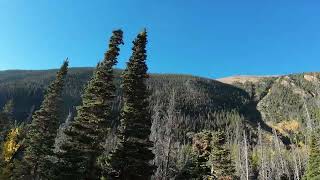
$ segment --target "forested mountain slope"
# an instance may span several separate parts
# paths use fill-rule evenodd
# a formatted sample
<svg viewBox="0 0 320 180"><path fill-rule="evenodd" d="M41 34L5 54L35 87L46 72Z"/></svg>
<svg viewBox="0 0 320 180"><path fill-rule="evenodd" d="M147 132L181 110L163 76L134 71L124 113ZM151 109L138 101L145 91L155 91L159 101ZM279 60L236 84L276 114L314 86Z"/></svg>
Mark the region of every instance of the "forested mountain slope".
<svg viewBox="0 0 320 180"><path fill-rule="evenodd" d="M225 132L227 141L232 151L236 169L236 174L241 178L250 172L251 179L264 176L263 172L268 172L270 177L280 177L282 173L293 177L295 172L300 177L304 170L306 159L305 147L307 134L317 124L320 114L319 108L320 104L320 90L318 86L320 77L318 73L305 73L292 75L275 77L260 77L252 81L233 81L230 85L215 80L187 75L161 74L152 74L147 83L150 90L150 108L153 122L151 130L151 138L154 143L154 152L155 156L154 163L158 168L153 178L162 177L174 177L187 166L191 147L193 134L206 130L216 130L221 129ZM30 122L32 113L38 108L43 98L44 90L54 78L57 70L26 71L22 70L11 70L9 71L0 71L0 108L11 99L14 103L13 114L15 119L20 122ZM71 120L75 113L74 107L79 105L83 88L93 73L93 68L70 68L63 94L64 108L64 118L60 121ZM117 97L113 107L114 112L118 114L122 103L120 81L121 70L116 70ZM299 165L300 169L296 168L297 164L289 158L294 153L301 159ZM260 151L266 154L277 154L277 156L259 157L261 159L255 159ZM113 137L112 132L108 141L110 150L113 148ZM242 153L247 152L246 159L251 158L246 164ZM283 146L278 142L278 138L283 141ZM115 128L119 121L114 121ZM285 149L294 144L290 150ZM264 169L267 165L270 169ZM247 166L247 171L243 170Z"/></svg>
<svg viewBox="0 0 320 180"><path fill-rule="evenodd" d="M247 91L257 103L257 108L261 114L263 121L272 124L277 124L285 122L294 122L298 123L300 128L306 127L308 125L318 123L319 116L320 96L320 73L302 73L298 74L287 75L276 77L265 77L256 82L250 82L248 81L244 83L235 82L232 84Z"/></svg>
<svg viewBox="0 0 320 180"><path fill-rule="evenodd" d="M153 107L157 104L165 104L169 102L170 95L175 90L176 109L187 117L192 119L194 128L201 128L209 123L210 125L224 123L224 120L212 118L210 114L218 112L237 112L245 118L255 124L267 122L273 124L279 123L285 121L297 121L304 128L308 119L318 119L320 114L318 108L320 104L319 93L319 74L315 73L308 73L304 74L299 74L275 77L261 77L257 78L253 81L247 76L248 81L244 81L243 78L231 82L231 85L222 83L214 80L186 75L152 74L148 84L151 90L151 104ZM43 91L54 78L56 70L18 70L0 71L0 108L10 99L14 100L14 112L15 118L19 121L27 121L33 111L38 108L43 98ZM68 75L64 92L64 108L65 115L80 103L80 95L84 86L91 76L94 68L71 68ZM120 83L120 76L121 70L116 70L116 79L118 86ZM119 95L121 90L119 86L118 93Z"/></svg>
<svg viewBox="0 0 320 180"><path fill-rule="evenodd" d="M248 93L239 88L213 80L185 75L153 74L148 82L152 95L152 104L156 104L156 100L160 99L164 103L168 102L168 99L172 91L176 92L176 98L179 110L191 116L207 115L207 113L219 110L229 111L241 108L243 104L249 101ZM11 70L9 71L0 71L0 108L4 105L7 100L12 99L15 103L14 114L19 121L25 121L32 109L37 109L43 98L43 91L54 78L56 70L37 71ZM65 111L67 112L74 106L78 105L80 100L80 95L84 86L91 76L94 68L71 68L67 76L66 85L64 92ZM116 84L118 84L118 90L121 91L119 86L120 70L116 70Z"/></svg>

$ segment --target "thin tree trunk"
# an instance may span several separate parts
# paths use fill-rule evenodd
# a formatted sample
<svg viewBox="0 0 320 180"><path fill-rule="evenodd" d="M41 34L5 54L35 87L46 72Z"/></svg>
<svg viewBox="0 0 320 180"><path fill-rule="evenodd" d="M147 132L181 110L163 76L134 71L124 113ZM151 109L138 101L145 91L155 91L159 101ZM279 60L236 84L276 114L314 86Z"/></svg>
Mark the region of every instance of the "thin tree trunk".
<svg viewBox="0 0 320 180"><path fill-rule="evenodd" d="M244 142L244 149L245 163L246 179L247 180L249 180L249 170L248 155L248 151L247 142L247 138L244 130L243 134Z"/></svg>
<svg viewBox="0 0 320 180"><path fill-rule="evenodd" d="M171 151L171 147L172 139L173 138L169 137L168 146L167 156L166 154L167 157L166 158L165 173L165 178L169 177L168 176L169 166Z"/></svg>

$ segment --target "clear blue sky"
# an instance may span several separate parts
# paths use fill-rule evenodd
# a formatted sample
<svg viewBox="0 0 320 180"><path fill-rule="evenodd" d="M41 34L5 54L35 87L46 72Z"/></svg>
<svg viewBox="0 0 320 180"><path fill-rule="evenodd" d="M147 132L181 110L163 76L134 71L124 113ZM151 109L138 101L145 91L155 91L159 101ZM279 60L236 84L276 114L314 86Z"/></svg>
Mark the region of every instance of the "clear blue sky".
<svg viewBox="0 0 320 180"><path fill-rule="evenodd" d="M36 0L29 1L22 0L0 0L0 69L39 69L58 68L65 57L70 57L71 66L94 66L102 59L111 31L116 28L122 28L125 33L125 46L122 47L118 67L123 68L130 54L131 42L139 31L145 26L149 31L148 62L150 72L165 73L178 73L191 74L214 78L239 74L259 75L272 74L281 74L310 71L320 71L320 1L296 0L269 0L265 1L255 0L163 0Z"/></svg>

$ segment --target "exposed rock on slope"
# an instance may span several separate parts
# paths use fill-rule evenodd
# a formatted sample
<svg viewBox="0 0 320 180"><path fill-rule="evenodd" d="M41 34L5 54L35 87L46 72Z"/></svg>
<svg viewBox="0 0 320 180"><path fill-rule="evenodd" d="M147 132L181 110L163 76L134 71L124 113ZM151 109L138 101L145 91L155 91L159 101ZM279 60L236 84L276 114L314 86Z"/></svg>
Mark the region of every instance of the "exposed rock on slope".
<svg viewBox="0 0 320 180"><path fill-rule="evenodd" d="M302 74L296 74L277 77L268 77L262 78L257 81L253 81L241 83L237 82L233 84L249 92L254 95L257 102L257 108L262 115L263 122L272 122L279 123L283 121L289 121L296 120L304 126L307 120L311 120L314 121L320 117L320 98L319 94L320 90L319 73L304 73ZM266 88L265 84L269 84L267 88Z"/></svg>
<svg viewBox="0 0 320 180"><path fill-rule="evenodd" d="M278 77L276 76L257 76L241 75L237 75L239 76L234 76L222 78L217 79L218 81L228 84L233 84L237 82L240 83L247 83L245 82L257 83L261 80L265 78L272 77Z"/></svg>

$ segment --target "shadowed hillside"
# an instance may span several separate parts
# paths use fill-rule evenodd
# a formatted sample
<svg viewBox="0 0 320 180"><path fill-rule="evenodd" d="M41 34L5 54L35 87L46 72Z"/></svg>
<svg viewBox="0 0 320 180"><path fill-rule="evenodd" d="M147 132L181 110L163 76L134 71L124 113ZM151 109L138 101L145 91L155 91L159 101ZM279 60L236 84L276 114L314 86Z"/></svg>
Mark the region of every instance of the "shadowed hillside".
<svg viewBox="0 0 320 180"><path fill-rule="evenodd" d="M249 98L248 94L244 91L236 87L213 80L209 79L185 75L155 74L151 76L148 82L152 94L151 98L152 100L151 104L155 104L156 99L161 99L164 103L168 101L168 96L174 89L177 93L177 100L180 111L186 113L189 117L200 116L207 116L208 112L221 111L223 110L228 111L240 109L243 105L248 102ZM53 80L56 70L34 71L13 70L11 71L0 71L0 105L3 106L7 100L11 99L15 102L14 113L19 121L24 121L30 115L30 111L38 108L41 101L42 101L44 89L48 86L49 82ZM65 114L80 102L80 95L84 86L91 76L93 69L91 68L71 68L67 76L66 85L64 92L64 104ZM118 84L118 92L120 96L121 90L119 86L121 70L116 70L116 84Z"/></svg>
<svg viewBox="0 0 320 180"><path fill-rule="evenodd" d="M263 139L269 148L276 147L273 143L278 142L270 139L278 137L289 151L292 143L304 142L307 125L318 123L320 102L318 86L319 82L319 74L310 73L275 77L257 77L236 78L231 81L219 80L221 81L187 75L167 74L152 74L147 83L150 94L150 108L153 124L151 130L151 138L155 145L154 152L156 156L154 161L157 165L165 162L163 148L167 148L168 129L170 129L170 149L172 156L170 161L173 175L184 168L186 162L176 164L172 163L183 159L180 155L189 152L180 152L188 149L192 143L190 137L194 137L194 134L206 130L215 130L222 129L225 133L228 141L239 145L239 152L243 146L241 139L247 138L252 147L257 148L261 142L260 127L261 127ZM16 121L30 123L33 112L38 109L40 104L43 99L44 91L48 85L53 80L57 70L26 71L20 70L0 71L0 106L3 107L5 103L12 99L14 103L13 111ZM75 106L80 104L82 91L93 72L93 68L71 68L68 74L63 94L63 116L61 123L67 119L69 123L75 115ZM122 105L121 70L116 70L116 76L115 80L117 97L113 105L113 112L118 115ZM110 139L113 139L115 129L118 125L120 119L116 119L113 123L114 128L110 135ZM110 151L114 145L110 140L106 153ZM63 136L59 141L64 141ZM246 138L244 131L248 134Z"/></svg>

